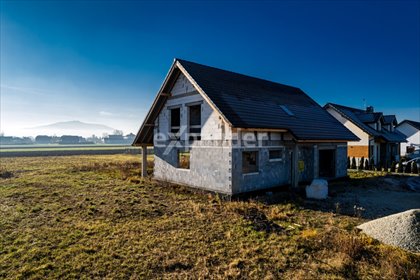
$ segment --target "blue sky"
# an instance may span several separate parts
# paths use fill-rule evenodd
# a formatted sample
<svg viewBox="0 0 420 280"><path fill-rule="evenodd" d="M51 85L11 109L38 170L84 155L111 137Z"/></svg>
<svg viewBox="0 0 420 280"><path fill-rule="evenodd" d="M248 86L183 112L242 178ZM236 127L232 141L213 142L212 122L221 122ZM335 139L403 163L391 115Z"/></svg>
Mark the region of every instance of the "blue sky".
<svg viewBox="0 0 420 280"><path fill-rule="evenodd" d="M299 87L319 103L333 102L349 106L363 107L363 99L376 110L396 115L400 121L406 118L420 120L420 1L229 1L152 1L1 1L0 51L1 131L8 135L30 134L25 128L61 121L74 120L104 124L130 132L136 132L142 121L174 58L177 57Z"/></svg>

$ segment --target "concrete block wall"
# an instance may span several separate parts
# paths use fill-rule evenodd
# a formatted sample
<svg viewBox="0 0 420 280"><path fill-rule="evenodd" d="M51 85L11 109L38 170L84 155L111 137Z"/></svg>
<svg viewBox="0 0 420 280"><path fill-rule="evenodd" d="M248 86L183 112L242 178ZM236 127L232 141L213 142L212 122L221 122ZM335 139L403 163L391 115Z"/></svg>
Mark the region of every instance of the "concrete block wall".
<svg viewBox="0 0 420 280"><path fill-rule="evenodd" d="M170 109L176 107L180 107L181 117L181 129L183 128L181 136L181 140L187 140L188 136L188 105L192 103L197 103L201 102L201 139L206 140L215 140L232 139L231 127L224 123L221 116L207 103L192 84L188 80L185 76L181 74L175 84L171 92L171 96L166 103L155 122L155 133L161 132L162 134L161 140L169 140L168 136L170 121Z"/></svg>
<svg viewBox="0 0 420 280"><path fill-rule="evenodd" d="M155 162L154 177L159 180L168 181L202 189L214 191L226 194L236 194L291 184L291 153L293 149L293 145L267 146L250 148L233 146L230 140L220 141L204 140L194 142L190 147L190 169L178 169L178 150L185 148L188 143L180 141L177 146L171 149L164 147L155 147ZM318 158L318 145L299 146L299 160L304 161L304 169L299 172L299 182L309 182L318 176L319 165ZM347 144L330 144L336 151L336 177L343 177L347 175ZM258 151L259 172L242 174L242 151ZM281 160L269 160L269 149L283 149L283 155Z"/></svg>
<svg viewBox="0 0 420 280"><path fill-rule="evenodd" d="M289 149L284 146L277 147L239 148L234 148L232 152L232 193L238 193L247 192L264 189L289 184L290 182L290 162ZM242 174L242 151L258 151L259 173ZM269 149L284 148L284 154L281 161L274 161L269 159Z"/></svg>
<svg viewBox="0 0 420 280"><path fill-rule="evenodd" d="M208 103L204 101L202 105L202 122L201 135L201 139L210 140L223 140L225 136L224 135L226 129L223 125L223 121L217 112L212 109Z"/></svg>
<svg viewBox="0 0 420 280"><path fill-rule="evenodd" d="M178 168L178 148L174 148L166 150L166 148L155 148L155 153L154 178L160 180L182 184L202 189L214 191L226 194L232 194L232 176L231 178L232 149L230 146L216 145L212 146L209 144L205 146L192 146L190 150L190 169L184 169Z"/></svg>
<svg viewBox="0 0 420 280"><path fill-rule="evenodd" d="M171 93L174 96L181 95L187 93L192 92L196 90L195 88L185 75L181 74L180 74L177 80L172 88Z"/></svg>
<svg viewBox="0 0 420 280"><path fill-rule="evenodd" d="M338 144L336 150L336 177L338 178L347 176L347 145L342 144Z"/></svg>
<svg viewBox="0 0 420 280"><path fill-rule="evenodd" d="M314 178L314 150L313 145L307 145L303 146L299 146L299 154L298 159L299 161L303 161L303 170L299 172L299 182L309 182L313 180Z"/></svg>

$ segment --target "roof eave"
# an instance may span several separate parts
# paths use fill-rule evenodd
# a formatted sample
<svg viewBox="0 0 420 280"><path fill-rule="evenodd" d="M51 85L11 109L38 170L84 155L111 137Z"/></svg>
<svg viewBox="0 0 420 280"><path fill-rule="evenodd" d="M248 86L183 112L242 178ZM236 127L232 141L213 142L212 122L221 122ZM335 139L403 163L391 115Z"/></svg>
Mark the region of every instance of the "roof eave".
<svg viewBox="0 0 420 280"><path fill-rule="evenodd" d="M306 140L302 139L301 140L297 140L298 143L333 143L331 142L340 143L348 143L350 141L359 141L357 140L338 139L310 139Z"/></svg>
<svg viewBox="0 0 420 280"><path fill-rule="evenodd" d="M333 104L329 103L328 103L323 107L325 108L329 106L335 110L349 121L351 122L362 130L370 136L374 137L378 137L375 135L374 135L368 131L363 127L359 125L359 124L355 122L343 112L339 109L334 106Z"/></svg>
<svg viewBox="0 0 420 280"><path fill-rule="evenodd" d="M138 143L139 138L144 128L147 123L147 121L151 116L151 115L155 108L159 100L159 97L164 97L162 98L167 99L167 96L163 96L162 94L163 90L167 84L169 78L173 73L175 69L176 60L174 58L174 60L158 92L150 109L137 133L135 138L132 144L132 146L136 146L153 145L153 143L148 143L150 142L144 143Z"/></svg>
<svg viewBox="0 0 420 280"><path fill-rule="evenodd" d="M180 61L176 59L175 62L176 65L180 70L188 79L193 85L210 106L214 110L219 113L219 114L223 119L225 122L229 124L229 126L233 127L232 123L228 119L214 103L208 96L205 92L195 80L182 65Z"/></svg>

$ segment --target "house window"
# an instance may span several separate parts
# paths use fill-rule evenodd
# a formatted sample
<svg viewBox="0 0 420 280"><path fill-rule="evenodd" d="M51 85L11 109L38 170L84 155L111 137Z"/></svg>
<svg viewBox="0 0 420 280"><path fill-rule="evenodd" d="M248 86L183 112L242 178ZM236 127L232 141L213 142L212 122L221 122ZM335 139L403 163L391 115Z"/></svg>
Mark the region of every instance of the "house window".
<svg viewBox="0 0 420 280"><path fill-rule="evenodd" d="M407 146L406 149L406 153L413 153L415 150L415 146Z"/></svg>
<svg viewBox="0 0 420 280"><path fill-rule="evenodd" d="M269 160L272 161L281 161L283 158L283 149L272 149L274 150L269 150Z"/></svg>
<svg viewBox="0 0 420 280"><path fill-rule="evenodd" d="M190 169L190 151L180 150L178 150L178 168L186 169Z"/></svg>
<svg viewBox="0 0 420 280"><path fill-rule="evenodd" d="M258 152L256 151L246 151L242 152L242 172L243 174L250 173L258 172L259 171L258 166Z"/></svg>
<svg viewBox="0 0 420 280"><path fill-rule="evenodd" d="M189 106L189 140L201 140L201 105L195 105L193 106Z"/></svg>
<svg viewBox="0 0 420 280"><path fill-rule="evenodd" d="M170 110L170 139L174 139L178 140L180 137L180 108L175 108Z"/></svg>

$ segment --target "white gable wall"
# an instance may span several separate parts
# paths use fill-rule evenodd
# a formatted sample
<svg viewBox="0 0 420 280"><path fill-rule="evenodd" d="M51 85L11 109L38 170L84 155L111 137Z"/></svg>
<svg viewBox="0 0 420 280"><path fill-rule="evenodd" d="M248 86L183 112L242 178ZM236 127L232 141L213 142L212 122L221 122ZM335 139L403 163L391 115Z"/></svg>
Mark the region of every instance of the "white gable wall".
<svg viewBox="0 0 420 280"><path fill-rule="evenodd" d="M406 153L406 148L412 144L420 145L420 130L419 130L407 123L401 123L397 128L397 130L404 134L407 138L407 142L405 143L401 143L400 148L401 155L405 155Z"/></svg>
<svg viewBox="0 0 420 280"><path fill-rule="evenodd" d="M201 134L201 140L220 140L231 139L231 130L229 125L225 123L219 113L214 110L203 98L196 89L183 74L180 74L171 92L171 96L166 103L160 113L155 123L155 136L159 131L160 140L168 140L168 135L170 128L170 108L180 107L181 111L181 140L187 140L188 120L188 105L194 103L201 102L201 119L202 123Z"/></svg>
<svg viewBox="0 0 420 280"><path fill-rule="evenodd" d="M348 142L349 147L350 146L368 146L369 144L369 134L368 134L352 122L345 118L339 113L335 110L331 108L329 108L326 110L346 127L354 134L359 138L362 140L358 141L354 141Z"/></svg>
<svg viewBox="0 0 420 280"><path fill-rule="evenodd" d="M171 91L171 93L173 96L177 96L179 95L188 93L196 91L195 87L190 83L186 76L181 73L178 78L173 87Z"/></svg>

